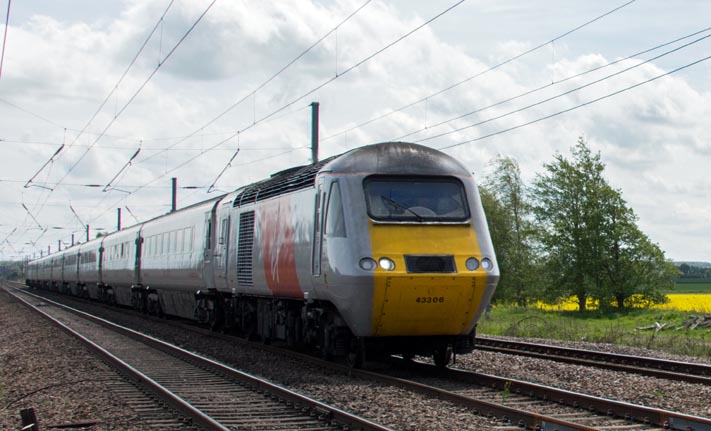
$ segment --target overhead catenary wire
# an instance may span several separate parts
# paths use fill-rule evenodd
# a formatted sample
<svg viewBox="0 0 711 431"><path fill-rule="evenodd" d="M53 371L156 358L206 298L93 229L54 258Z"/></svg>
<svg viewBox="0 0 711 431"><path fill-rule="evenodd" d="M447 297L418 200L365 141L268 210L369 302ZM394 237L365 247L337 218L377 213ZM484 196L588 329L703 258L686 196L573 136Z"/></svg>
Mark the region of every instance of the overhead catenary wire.
<svg viewBox="0 0 711 431"><path fill-rule="evenodd" d="M202 149L191 147L169 148L161 146L162 147L153 147L141 146L142 153L153 151L166 151L185 152L206 151ZM30 141L11 139L0 139L0 143L22 145L56 146L57 144L52 142ZM260 147L248 148L242 148L243 151L256 151L279 150L287 150L291 148L282 146L277 147L259 146ZM94 149L117 150L125 150L127 146L103 145L95 145ZM228 148L218 148L213 151L221 151L232 152L235 150ZM81 147L88 147L88 145L74 145L74 148ZM232 134L235 131L230 131L226 133ZM20 182L26 182L25 180L19 181ZM63 183L65 186L67 183Z"/></svg>
<svg viewBox="0 0 711 431"><path fill-rule="evenodd" d="M59 186L63 181L76 167L84 158L98 141L102 138L105 133L136 98L155 75L163 64L170 58L192 32L198 24L215 4L217 0L213 0L170 50L156 66L144 81L121 108L117 112L103 130L84 152L74 164L72 164L65 174L57 183Z"/></svg>
<svg viewBox="0 0 711 431"><path fill-rule="evenodd" d="M403 36L394 42L379 50L365 59L343 72L340 76L342 76L346 73L361 65L365 62L373 58L378 54L410 35L415 31L431 22L438 17L460 4L462 2L458 2L447 10L416 29ZM332 79L323 84L304 95L257 121L255 121L255 124L272 116L286 108L301 99L316 91L334 80L335 78ZM184 162L175 168L167 172L144 185L145 186L149 185L173 171L191 162L191 161L203 154L201 154ZM213 149L216 147L221 145L230 138L218 142L209 149ZM144 187L142 186L131 193L135 193ZM247 129L243 129L238 132L242 132ZM252 128L254 124L247 127Z"/></svg>
<svg viewBox="0 0 711 431"><path fill-rule="evenodd" d="M516 95L448 119L419 129L415 131L391 139L397 141L401 140L421 132L435 128L440 126L484 111L493 108L552 87L574 79L609 67L637 57L673 44L709 31L711 26L703 29L642 51L627 56L619 59L587 70L555 81L523 92Z"/></svg>
<svg viewBox="0 0 711 431"><path fill-rule="evenodd" d="M430 24L463 3L466 0L459 0L423 23L417 26L408 32L394 40L347 68L342 73L327 80L290 101L235 133L211 146L210 150L217 148L240 134L266 121L305 98L345 75L361 66L426 26ZM185 161L174 168L151 180L146 184L151 184L172 172L190 163L205 153L200 153L195 156ZM140 188L133 191L138 192Z"/></svg>
<svg viewBox="0 0 711 431"><path fill-rule="evenodd" d="M169 51L157 65L149 75L128 100L116 113L111 120L88 147L74 164L72 164L62 177L55 183L55 188L63 182L91 150L102 138L108 130L119 117L140 93L161 67L175 52L201 21L214 5L217 0L213 0ZM44 206L40 206L40 212ZM45 202L49 197L48 195Z"/></svg>
<svg viewBox="0 0 711 431"><path fill-rule="evenodd" d="M106 185L102 190L102 192L107 192L114 181L132 164L133 160L137 157L141 150L140 146L131 157L128 161L120 170Z"/></svg>
<svg viewBox="0 0 711 431"><path fill-rule="evenodd" d="M74 140L67 146L72 147L86 131L98 115L102 110L123 81L143 51L172 6L175 0L170 0L168 5L157 22L148 35L116 83L84 126L74 138ZM119 115L117 114L106 129L97 137L97 141L100 139L116 118ZM36 176L46 165L46 164L34 175ZM75 165L79 163L86 153L85 153ZM31 183L32 179L30 179L27 184ZM91 149L92 145L88 147ZM53 158L57 155L56 153ZM74 165L70 170L73 169Z"/></svg>
<svg viewBox="0 0 711 431"><path fill-rule="evenodd" d="M105 184L93 183L63 183L63 187L70 187L93 188L103 188ZM0 183L6 182L7 183L24 183L24 180L4 179L0 179ZM190 185L188 186L179 186L178 189L186 189L207 188L207 186L198 186ZM147 186L143 188L152 189L170 189L172 186ZM127 185L124 184L119 187L126 188L133 188L140 187L140 185L133 184ZM48 183L37 183L43 186L42 188L48 189L54 184Z"/></svg>
<svg viewBox="0 0 711 431"><path fill-rule="evenodd" d="M215 186L217 182L222 176L226 170L230 167L232 162L236 157L239 154L240 150L239 145L237 149L229 160L227 164L218 175L208 188L207 193L211 193L214 190L216 190Z"/></svg>
<svg viewBox="0 0 711 431"><path fill-rule="evenodd" d="M2 72L4 61L6 44L9 24L9 20L11 7L11 0L8 0L7 10L6 17L4 33L3 39L2 52L0 55L0 79L2 76Z"/></svg>
<svg viewBox="0 0 711 431"><path fill-rule="evenodd" d="M54 162L56 158L64 148L65 146L63 143L55 152L45 164L43 164L37 172L25 183L24 188L28 188L32 185L33 181L44 169L49 164ZM40 185L37 186L46 188L52 191L52 188Z"/></svg>
<svg viewBox="0 0 711 431"><path fill-rule="evenodd" d="M24 208L27 213L37 225L40 229L43 229L43 227L30 211L27 206L23 203L20 205Z"/></svg>
<svg viewBox="0 0 711 431"><path fill-rule="evenodd" d="M297 147L289 150L290 151L282 152L269 156L254 160L238 164L233 165L233 167L241 167L250 165L262 162L267 160L272 159L283 156L292 152L297 151L302 149L306 149L309 147ZM126 197L120 197L113 205L109 205L104 211L95 216L95 220L96 219L104 215L110 211L112 211L115 206ZM137 189L129 193L129 195L133 194L138 191L149 187L145 185L137 186ZM202 187L185 187L191 189L204 189L208 187L206 186ZM185 162L184 164L176 168L177 169L187 164L189 162ZM168 174L166 173L164 176Z"/></svg>
<svg viewBox="0 0 711 431"><path fill-rule="evenodd" d="M233 147L232 149L224 149L224 151L234 151ZM153 187L149 186L145 188L159 188L157 187ZM63 183L63 185L68 185L67 183ZM204 151L202 150L195 150L198 151ZM96 147L98 148L99 146L97 145ZM105 133L104 136L107 136ZM113 208L110 209L113 210ZM242 157L241 155L240 158Z"/></svg>
<svg viewBox="0 0 711 431"><path fill-rule="evenodd" d="M495 136L515 130L567 113L609 98L616 96L620 94L670 75L677 72L699 64L710 59L711 55L676 68L672 70L658 75L654 77L602 96L557 112L514 126L468 140L445 146L437 147L437 149L442 150L449 149L490 138Z"/></svg>
<svg viewBox="0 0 711 431"><path fill-rule="evenodd" d="M404 36L400 39L387 46L381 50L375 53L358 64L355 65L345 71L338 76L343 76L344 74L349 72L349 71L363 63L393 45L411 34L413 33L411 32ZM278 111L276 111L269 115L274 115L275 113L280 111L286 107L288 107L288 105ZM453 6L452 7L452 8L457 6L457 5L461 3L462 2L459 2ZM428 23L432 21L431 19L430 21L424 24L423 25L423 26L428 24ZM422 26L412 31L413 32L417 30L422 27ZM319 88L312 90L315 91ZM305 95L301 97L306 97L306 95ZM270 116L266 117L264 118L270 118L268 117ZM309 92L307 95L310 94ZM447 12L446 10L445 13Z"/></svg>
<svg viewBox="0 0 711 431"><path fill-rule="evenodd" d="M463 131L464 130L475 127L516 114L559 98L566 96L623 74L656 60L700 42L709 38L711 34L709 34L646 60L626 68L579 86L520 108L468 125L420 139L414 141L417 142L422 142L438 138Z"/></svg>
<svg viewBox="0 0 711 431"><path fill-rule="evenodd" d="M62 129L69 130L64 126L54 121L20 106L3 98L0 98L0 102L12 107L29 115L37 118L47 123Z"/></svg>
<svg viewBox="0 0 711 431"><path fill-rule="evenodd" d="M102 137L107 137L119 141L128 141L132 143L144 142L158 142L167 141L184 140L194 135L169 136L153 137L142 137L120 136L112 134L104 133ZM50 124L64 130L77 133L81 130L64 126L54 121L4 99L0 97L0 103L4 103L11 107ZM8 138L4 138L0 137L0 142L12 144L27 144L56 146L57 142L49 142ZM171 145L170 147L159 147L143 146L143 151L203 151L199 149L189 147L175 148ZM231 135L235 133L234 129L229 130L209 132L202 131L201 136ZM277 120L310 108L308 105L273 118L270 120ZM103 145L97 143L93 148L112 149L125 149L125 146ZM77 144L75 141L72 145L73 148L88 148L90 144ZM100 132L92 132L86 129L82 135L89 135L98 136ZM261 147L253 150L275 149L267 147ZM216 149L219 151L233 151L230 149ZM243 148L243 151L249 151L253 149ZM285 146L278 149L288 149Z"/></svg>
<svg viewBox="0 0 711 431"><path fill-rule="evenodd" d="M322 142L342 135L388 117L397 113L426 101L431 98L438 96L486 74L502 67L551 44L606 17L635 2L637 0L631 0L622 4L561 34L549 40L505 60L497 64L457 82L426 96L383 114L331 135L322 138L319 142Z"/></svg>
<svg viewBox="0 0 711 431"><path fill-rule="evenodd" d="M462 0L457 2L421 25L382 48L345 70L339 75L331 79L305 94L276 110L258 120L251 125L247 127L247 129L267 120L281 112L300 100L304 98L338 78L348 73L408 37L412 34L453 9L465 0ZM82 156L57 183L55 187L60 184L88 152L105 133L113 122L113 120L89 147ZM165 177L169 173L182 167L204 154L201 152L196 156L151 181L144 185L149 185L161 178ZM211 150L221 145L236 135L234 134L228 138L219 142L210 148ZM118 112L117 117L133 99L132 97L127 104ZM129 194L134 193L145 187L140 187ZM242 132L246 129L237 132Z"/></svg>
<svg viewBox="0 0 711 431"><path fill-rule="evenodd" d="M222 112L188 135L182 138L178 142L167 148L169 149L176 146L199 133L214 123L248 99L255 96L257 92L265 87L313 49L334 32L352 18L370 3L373 0L367 0L335 26L295 57L288 62L277 71L251 91L235 102ZM145 159L144 162L156 157L162 153L162 151Z"/></svg>

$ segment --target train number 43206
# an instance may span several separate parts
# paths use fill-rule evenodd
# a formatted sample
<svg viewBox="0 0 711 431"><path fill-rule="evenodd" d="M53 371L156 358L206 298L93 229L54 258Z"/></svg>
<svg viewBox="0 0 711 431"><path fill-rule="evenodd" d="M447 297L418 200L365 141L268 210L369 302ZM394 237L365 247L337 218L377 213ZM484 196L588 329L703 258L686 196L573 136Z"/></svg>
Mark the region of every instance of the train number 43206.
<svg viewBox="0 0 711 431"><path fill-rule="evenodd" d="M445 301L445 297L431 297L427 296L429 297L417 297L416 300L417 303L425 304L438 303L442 303Z"/></svg>

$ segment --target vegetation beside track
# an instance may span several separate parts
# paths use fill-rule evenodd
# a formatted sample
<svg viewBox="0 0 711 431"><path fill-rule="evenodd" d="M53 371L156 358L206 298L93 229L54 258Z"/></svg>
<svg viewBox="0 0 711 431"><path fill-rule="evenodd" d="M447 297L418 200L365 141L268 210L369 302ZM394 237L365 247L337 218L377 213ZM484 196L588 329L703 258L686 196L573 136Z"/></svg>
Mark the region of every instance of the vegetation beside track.
<svg viewBox="0 0 711 431"><path fill-rule="evenodd" d="M626 309L622 311L607 311L590 310L582 312L575 310L549 310L498 305L492 308L489 319L482 318L478 324L477 335L502 335L507 336L618 344L651 349L677 354L709 358L711 354L711 329L677 330L688 318L702 314L698 312L661 309ZM639 327L647 327L656 323L662 325L667 322L667 329L659 331L651 330L638 330Z"/></svg>
<svg viewBox="0 0 711 431"><path fill-rule="evenodd" d="M698 293L711 294L711 281L709 282L701 283L681 282L678 280L674 288L672 293Z"/></svg>

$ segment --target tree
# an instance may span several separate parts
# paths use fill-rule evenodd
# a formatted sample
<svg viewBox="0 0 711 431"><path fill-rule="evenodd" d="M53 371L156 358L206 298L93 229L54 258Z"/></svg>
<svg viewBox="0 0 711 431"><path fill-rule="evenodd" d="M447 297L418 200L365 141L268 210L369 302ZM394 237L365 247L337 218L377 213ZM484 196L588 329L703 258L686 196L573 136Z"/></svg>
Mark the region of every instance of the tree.
<svg viewBox="0 0 711 431"><path fill-rule="evenodd" d="M531 239L533 230L530 214L530 205L527 200L526 190L521 179L518 163L512 158L500 156L492 163L495 168L492 174L486 179L482 188L482 200L496 252L501 275L494 299L501 302L511 302L524 307L535 296L536 276L539 272L535 270L532 243Z"/></svg>
<svg viewBox="0 0 711 431"><path fill-rule="evenodd" d="M619 310L628 306L643 305L665 302L663 291L672 289L679 271L673 264L665 259L663 251L646 236L637 226L637 218L632 209L628 208L618 192L610 212L610 220L607 231L610 245L607 254L603 260L607 284L599 299L602 307L612 302Z"/></svg>
<svg viewBox="0 0 711 431"><path fill-rule="evenodd" d="M577 297L580 311L586 310L588 298L598 300L602 306L613 304L620 308L633 301L651 303L664 301L662 290L672 285L677 272L664 258L664 253L637 228L637 218L621 196L621 192L612 188L603 177L604 167L599 154L593 154L580 137L572 152L572 161L557 153L553 163L544 165L546 173L537 175L533 188L535 217L541 228L540 242L546 255L548 273L555 287L550 289L551 295L564 298L571 296Z"/></svg>
<svg viewBox="0 0 711 431"><path fill-rule="evenodd" d="M588 299L600 285L598 267L603 248L600 242L601 230L603 222L601 202L605 202L609 188L601 175L604 169L599 155L593 155L580 137L576 146L572 149L573 159L569 160L559 154L554 155L554 162L544 165L546 173L537 175L532 188L536 203L532 209L540 226L540 242L543 247L542 251L547 254L547 272L555 287L549 293L562 297L576 296L581 312L586 309Z"/></svg>

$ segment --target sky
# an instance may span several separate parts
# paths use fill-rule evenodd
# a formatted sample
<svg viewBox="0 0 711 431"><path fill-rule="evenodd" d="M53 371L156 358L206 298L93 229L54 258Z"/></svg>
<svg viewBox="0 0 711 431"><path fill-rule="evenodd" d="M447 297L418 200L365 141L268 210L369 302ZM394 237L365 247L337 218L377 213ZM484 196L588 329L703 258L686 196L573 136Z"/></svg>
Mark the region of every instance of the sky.
<svg viewBox="0 0 711 431"><path fill-rule="evenodd" d="M310 163L311 102L320 103L319 154L322 158L373 143L398 140L420 143L455 156L483 182L497 156L513 157L519 164L524 182L529 185L559 153L567 158L580 136L605 164L604 176L637 214L639 227L674 261L711 261L711 54L711 2L651 0L445 1L363 0L251 2L232 0L128 0L118 1L68 0L11 2L0 84L0 260L32 258L85 239L87 223L91 234L115 231L120 207L123 227L169 212L171 203L171 178L178 178L178 208L205 200L265 178L276 171ZM6 17L7 2L0 0L0 16Z"/></svg>

